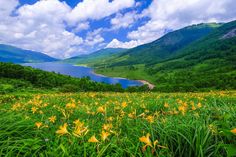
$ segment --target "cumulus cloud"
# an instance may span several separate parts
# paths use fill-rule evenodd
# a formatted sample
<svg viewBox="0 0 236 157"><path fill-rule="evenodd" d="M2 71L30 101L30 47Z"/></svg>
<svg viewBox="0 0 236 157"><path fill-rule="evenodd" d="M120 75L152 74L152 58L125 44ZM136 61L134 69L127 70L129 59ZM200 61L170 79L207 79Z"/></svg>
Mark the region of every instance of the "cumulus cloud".
<svg viewBox="0 0 236 157"><path fill-rule="evenodd" d="M68 21L72 24L79 23L77 22L83 21L89 19L96 20L101 19L105 17L109 16L119 11L120 10L131 7L135 4L135 0L112 0L114 1L106 0L85 0L81 2L77 4L77 5L68 16Z"/></svg>
<svg viewBox="0 0 236 157"><path fill-rule="evenodd" d="M91 47L97 44L101 45L104 40L99 31L95 31L92 33L88 33L85 40L76 33L90 28L88 19L98 20L115 13L121 10L134 5L134 0L116 0L112 1L106 0L85 0L81 2L74 8L72 8L62 1L56 0L41 0L31 5L26 4L22 6L18 0L0 0L0 43L7 44L30 50L39 51L54 57L63 58L73 56L81 51L85 51L86 46ZM67 30L69 26L71 29Z"/></svg>
<svg viewBox="0 0 236 157"><path fill-rule="evenodd" d="M91 27L90 26L89 22L81 22L83 23L79 23L73 30L74 33L75 31L75 33L79 32L83 30L87 30Z"/></svg>
<svg viewBox="0 0 236 157"><path fill-rule="evenodd" d="M98 28L100 29L97 29L91 32L88 32L86 37L85 44L87 46L93 46L103 42L104 40L105 39L101 36L101 32L104 30L102 28Z"/></svg>
<svg viewBox="0 0 236 157"><path fill-rule="evenodd" d="M106 48L133 48L141 44L143 44L138 42L140 41L134 40L127 42L122 42L116 39L114 39L108 44L107 44Z"/></svg>
<svg viewBox="0 0 236 157"><path fill-rule="evenodd" d="M129 12L125 14L118 13L114 18L112 18L110 22L112 26L112 30L116 30L122 28L127 28L132 26L132 25L135 21L136 20L138 19L138 16L136 12L134 10L133 12Z"/></svg>
<svg viewBox="0 0 236 157"><path fill-rule="evenodd" d="M142 16L146 16L150 18L150 19L147 23L140 27L136 30L130 32L127 37L132 40L137 40L141 43L145 43L150 42L164 35L166 29L174 30L190 25L199 23L214 22L227 22L236 19L236 15L235 2L234 0L222 0L218 1L206 0L167 0L169 1L163 0L153 0L152 4L147 9L143 11Z"/></svg>

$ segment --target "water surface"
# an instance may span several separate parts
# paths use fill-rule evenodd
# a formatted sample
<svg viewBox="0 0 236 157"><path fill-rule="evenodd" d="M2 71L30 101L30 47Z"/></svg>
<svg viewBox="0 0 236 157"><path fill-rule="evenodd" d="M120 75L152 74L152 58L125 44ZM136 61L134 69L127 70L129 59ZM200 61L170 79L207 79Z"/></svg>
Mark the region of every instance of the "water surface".
<svg viewBox="0 0 236 157"><path fill-rule="evenodd" d="M54 72L79 78L86 77L88 77L87 76L91 78L91 80L98 82L103 82L109 84L117 84L117 83L121 84L123 88L126 88L130 86L139 86L143 85L142 83L138 81L120 78L116 78L95 74L92 68L80 66L75 66L70 64L64 63L48 62L46 63L26 63L22 65L27 66L31 66L31 67L47 71Z"/></svg>

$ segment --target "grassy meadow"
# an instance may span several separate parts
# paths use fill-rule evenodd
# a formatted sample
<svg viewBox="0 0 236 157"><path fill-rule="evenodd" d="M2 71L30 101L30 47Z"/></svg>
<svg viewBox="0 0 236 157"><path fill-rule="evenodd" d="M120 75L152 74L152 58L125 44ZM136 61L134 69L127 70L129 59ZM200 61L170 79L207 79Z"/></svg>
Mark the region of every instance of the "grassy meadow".
<svg viewBox="0 0 236 157"><path fill-rule="evenodd" d="M15 94L1 95L0 100L0 156L164 156L232 156L236 155L236 92L230 92L188 93L175 93L171 94L159 93L118 93L112 92L106 93L92 92L60 94L56 93L40 94Z"/></svg>

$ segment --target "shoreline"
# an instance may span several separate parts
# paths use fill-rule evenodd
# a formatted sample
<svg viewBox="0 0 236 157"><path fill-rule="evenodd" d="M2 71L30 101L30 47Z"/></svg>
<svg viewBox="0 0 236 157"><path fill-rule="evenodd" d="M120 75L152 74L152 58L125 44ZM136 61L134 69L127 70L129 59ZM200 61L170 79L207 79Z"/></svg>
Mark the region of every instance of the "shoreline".
<svg viewBox="0 0 236 157"><path fill-rule="evenodd" d="M145 80L136 80L138 81L144 84L144 85L148 85L149 89L154 89L155 85L150 83L151 82L149 82Z"/></svg>
<svg viewBox="0 0 236 157"><path fill-rule="evenodd" d="M155 85L145 80L140 80L132 79L121 77L116 77L108 76L101 74L96 73L93 68L91 69L93 69L92 72L94 74L100 76L107 77L111 77L117 79L125 79L132 80L140 82L144 85L148 85L149 89L153 89L155 86Z"/></svg>
<svg viewBox="0 0 236 157"><path fill-rule="evenodd" d="M92 69L91 73L97 75L98 76L107 77L111 77L115 79L123 79L132 80L140 82L144 85L148 85L149 89L153 89L155 86L155 85L145 80L140 80L132 79L121 77L116 77L108 76L101 74L96 73L94 69L95 68L92 68L86 65L73 65L76 66L80 66L90 68Z"/></svg>

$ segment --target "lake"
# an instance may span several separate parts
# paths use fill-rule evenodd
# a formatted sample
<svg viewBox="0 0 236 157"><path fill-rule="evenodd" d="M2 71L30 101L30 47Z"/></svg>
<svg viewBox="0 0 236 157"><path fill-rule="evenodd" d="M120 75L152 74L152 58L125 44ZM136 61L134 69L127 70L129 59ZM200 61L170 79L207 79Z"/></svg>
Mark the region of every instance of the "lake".
<svg viewBox="0 0 236 157"><path fill-rule="evenodd" d="M117 83L121 84L123 88L126 88L132 86L140 86L144 84L138 81L120 78L116 78L104 76L103 75L95 74L92 68L80 66L76 66L71 64L54 62L49 62L45 63L26 63L21 65L28 66L46 71L54 72L79 78L86 77L88 77L87 76L91 78L91 80L98 82L103 82L109 84L117 84Z"/></svg>

